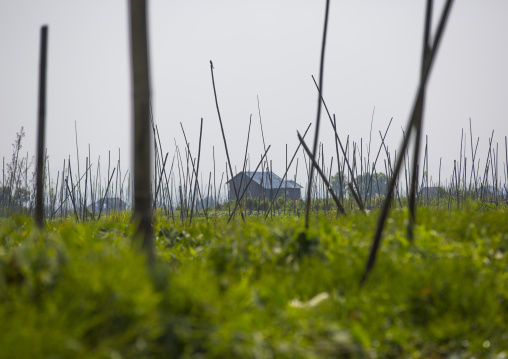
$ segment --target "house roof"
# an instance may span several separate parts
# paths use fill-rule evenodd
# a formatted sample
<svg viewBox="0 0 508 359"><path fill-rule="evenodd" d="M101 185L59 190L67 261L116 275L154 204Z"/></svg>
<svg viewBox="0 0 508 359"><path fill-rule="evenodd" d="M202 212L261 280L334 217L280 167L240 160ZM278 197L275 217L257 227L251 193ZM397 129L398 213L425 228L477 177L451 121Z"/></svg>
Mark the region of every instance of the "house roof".
<svg viewBox="0 0 508 359"><path fill-rule="evenodd" d="M272 188L277 189L281 183L282 179L274 173L270 171L266 172L258 172L246 171L244 172L240 172L232 179L240 179L244 173L244 176L243 183L248 183L251 177L253 182L255 182L261 186L266 189ZM287 180L282 183L281 188L293 189L294 188L303 188L302 186L295 182L291 180ZM231 182L230 179L226 184Z"/></svg>
<svg viewBox="0 0 508 359"><path fill-rule="evenodd" d="M103 198L98 199L94 204L96 208L100 208L101 202L104 206L108 206L111 208L125 208L128 206L127 205L124 201L119 198L115 197L109 197L102 199ZM89 204L87 207L91 210L93 204Z"/></svg>

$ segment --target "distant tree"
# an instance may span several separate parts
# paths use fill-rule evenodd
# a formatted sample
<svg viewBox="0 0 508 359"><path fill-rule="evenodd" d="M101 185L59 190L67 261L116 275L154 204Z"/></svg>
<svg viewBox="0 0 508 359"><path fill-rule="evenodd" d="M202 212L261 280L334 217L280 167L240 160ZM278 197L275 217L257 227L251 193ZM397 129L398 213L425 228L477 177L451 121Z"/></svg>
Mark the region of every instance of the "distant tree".
<svg viewBox="0 0 508 359"><path fill-rule="evenodd" d="M346 189L347 185L346 180L347 176L345 176L345 173L339 174L339 172L338 172L333 176L331 177L331 181L330 183L335 193L339 196L341 189L342 193L346 193ZM341 180L342 177L342 182Z"/></svg>
<svg viewBox="0 0 508 359"><path fill-rule="evenodd" d="M385 195L387 188L388 180L387 176L383 173L374 173L372 176L372 183L370 174L365 174L362 176L357 176L356 180L360 190L362 197L365 197L367 190L369 195Z"/></svg>
<svg viewBox="0 0 508 359"><path fill-rule="evenodd" d="M13 202L18 204L22 206L26 206L30 201L31 199L31 195L30 191L25 188L21 187L17 187L15 191L13 198Z"/></svg>
<svg viewBox="0 0 508 359"><path fill-rule="evenodd" d="M10 187L6 186L0 186L0 206L5 207L7 206L9 201L9 197L11 193L11 191Z"/></svg>
<svg viewBox="0 0 508 359"><path fill-rule="evenodd" d="M388 179L386 175L382 173L374 173L372 176L372 183L370 173L365 174L357 176L355 179L362 197L363 199L368 190L369 195L381 195L385 194L387 189ZM344 194L349 194L349 190L347 182L347 175L343 172L340 176L338 171L331 179L331 184L333 189L338 196L341 189Z"/></svg>

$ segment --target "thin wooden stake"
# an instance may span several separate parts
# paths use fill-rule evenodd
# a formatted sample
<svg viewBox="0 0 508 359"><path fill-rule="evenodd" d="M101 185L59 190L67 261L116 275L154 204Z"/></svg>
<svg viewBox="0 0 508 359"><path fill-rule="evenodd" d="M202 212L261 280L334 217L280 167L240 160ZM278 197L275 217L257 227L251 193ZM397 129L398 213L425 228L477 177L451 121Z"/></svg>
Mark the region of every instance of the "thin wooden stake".
<svg viewBox="0 0 508 359"><path fill-rule="evenodd" d="M224 131L221 117L218 103L217 96L214 79L214 72L213 74L214 67L212 62L210 59L210 66L211 70L212 82L213 87L216 106L222 134L223 139L226 153L228 167L230 172L231 178L233 180L234 176L229 155L227 144ZM231 181L233 182L233 188L236 198L239 198L239 192L236 187L235 182L236 181ZM240 212L243 220L245 221L245 219L242 212Z"/></svg>
<svg viewBox="0 0 508 359"><path fill-rule="evenodd" d="M320 121L321 109L321 98L323 87L324 66L324 62L326 43L328 21L329 7L329 0L327 0L326 4L324 26L322 42L321 51L319 85L318 104L315 135L312 153L309 153L312 162L314 163L315 159L319 136ZM309 229L309 221L310 209L311 195L313 175L313 171L315 166L310 166L310 173L308 183L308 188L306 208L305 223L305 227Z"/></svg>

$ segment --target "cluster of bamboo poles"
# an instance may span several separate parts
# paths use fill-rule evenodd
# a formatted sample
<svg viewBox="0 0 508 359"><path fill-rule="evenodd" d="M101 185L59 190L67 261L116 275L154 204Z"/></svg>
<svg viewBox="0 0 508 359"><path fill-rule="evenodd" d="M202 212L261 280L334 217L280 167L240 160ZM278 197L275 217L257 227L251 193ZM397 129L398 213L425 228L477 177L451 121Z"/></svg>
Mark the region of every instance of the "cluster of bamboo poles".
<svg viewBox="0 0 508 359"><path fill-rule="evenodd" d="M294 186L298 172L298 153L303 154L305 169L308 177L312 163L307 151L299 143L290 161L286 144L285 172L278 187L261 182L262 191L253 199L249 189L252 178L243 174L251 173L249 147L252 115L249 122L244 160L242 165L238 201L229 201L229 192L227 186L230 176L227 170L218 173L215 161L215 147L212 147L213 169L207 175L200 171L200 163L203 120L201 124L197 157L193 156L182 122L180 125L185 144L182 152L176 141L170 164L168 152L164 153L157 125L151 118L154 141L154 173L152 177L152 208L171 219L191 222L197 216L209 218L210 214L232 216L238 209L244 215L262 215L266 218L297 211L297 199L283 194L284 206L282 210L275 210L276 199L288 189L287 179L294 164ZM396 151L392 154L384 141L390 128L391 120L383 133L379 131L381 143L371 162L371 149L373 113L369 141L366 146L361 138L359 144L346 137L344 145L337 133L335 115L331 116L323 99L335 138L335 156L326 157L323 143L319 143L316 163L318 167L312 182L311 197L311 210L317 214L338 211L343 213L378 208L386 195L386 185L394 176L393 167L398 155ZM121 172L121 152L118 148L118 159L113 163L109 152L106 172L102 167L100 155L94 164L91 160L91 149L89 144L84 171L80 166L77 125L75 123L76 147L76 165L72 165L71 156L63 161L62 169L51 177L49 159L46 154L44 177L44 205L46 218L64 217L71 216L80 221L99 219L106 214L130 209L132 200L132 180L129 171ZM480 137L473 141L472 125L470 119L469 145L463 130L458 159L453 161L453 172L451 176L442 179L440 158L438 181L434 181L429 175L428 140L426 136L423 154L423 166L417 165L418 177L416 195L419 204L446 208L459 207L469 199L495 203L506 202L508 191L508 144L505 136L504 163L500 171L499 144L493 142L494 130L490 138L486 159L483 165L478 152ZM35 209L35 171L30 173L32 163L27 152L26 157L20 154L21 144L24 133L22 128L16 138L11 163L6 164L3 157L1 202L2 212L6 214L15 211L33 214ZM406 149L403 158L403 175L397 178L392 198L401 206L405 205L410 192L409 173L409 154ZM261 180L271 181L273 164L266 153L256 168L261 175ZM257 201L257 211L247 210L247 197ZM334 174L336 179L334 187L331 180ZM235 165L234 174L239 175ZM304 135L310 130L310 123Z"/></svg>
<svg viewBox="0 0 508 359"><path fill-rule="evenodd" d="M480 138L473 144L472 124L470 119L470 144L471 158L469 168L466 137L462 131L459 158L454 161L452 177L441 181L441 158L437 185L429 176L428 138L426 139L422 166L413 162L413 174L411 174L407 131L402 130L405 146L402 157L396 151L392 154L385 142L392 120L388 124L384 132L379 131L381 143L371 163L372 130L375 108L372 115L368 144L351 142L348 135L344 144L338 133L335 114L331 115L316 79L312 77L318 93L320 103L326 111L334 137L335 156L326 159L323 142L317 145L317 159L303 141L312 124L309 124L302 138L298 133L299 143L288 163L288 147L286 143L285 171L277 189L273 185L273 166L268 154L270 147L266 145L258 96L258 110L264 153L253 172L261 172L261 191L257 198L257 211L246 211L248 197L252 198L249 188L253 178L243 175L252 168L249 150L252 115L250 116L239 188L231 179L238 174L237 168L232 168L217 97L212 63L210 63L215 101L227 159L226 168L218 180L215 158L215 147L213 147L213 185L211 170L205 182L200 167L203 122L201 118L198 154L193 157L184 127L180 124L185 145L182 151L176 143L170 166L168 162L169 151L164 154L159 132L150 108L154 171L150 183L150 201L153 210L159 210L169 218L192 222L192 217L226 214L220 211L222 203L228 202L227 215L230 220L238 210L242 218L246 215L262 215L266 218L282 213L276 210L276 199L283 193L284 203L282 214L286 215L286 202L293 200L287 211L298 212L296 197L287 198L288 178L295 159L294 187L298 172L298 152L302 151L308 183L306 199L310 209L317 214L322 210L325 214L336 207L338 213L378 208L384 198L397 201L400 206L411 199L411 193L421 205L444 204L450 209L455 203L458 207L468 199L493 202L506 201L508 166L508 144L505 136L504 184L501 184L499 168L499 144L493 144L494 130L489 140L489 148L483 169L477 151ZM29 176L32 161L20 155L24 134L23 127L17 135L11 162L6 165L3 157L2 182L0 208L3 215L18 211L31 214L37 211L37 183L41 182L44 194L41 198L45 218L73 216L76 221L100 219L105 213L129 209L133 200L133 182L129 170L122 174L120 148L116 164L111 164L111 153L108 154L107 173L102 174L100 155L94 167L89 144L83 173L80 167L77 124L75 125L77 167L72 168L70 155L63 163L62 171L57 171L56 180L52 182L46 150L39 142L38 162L42 161ZM41 51L41 74L45 72L45 51ZM42 47L46 46L47 29L42 27ZM267 195L263 181L266 177L270 183ZM402 163L404 178L397 176ZM335 190L332 181L332 173L336 173ZM389 182L394 188L381 190ZM45 111L41 105L40 117L44 117ZM379 180L381 173L385 183L380 185ZM41 90L41 104L46 94ZM264 205L267 198L270 204ZM42 84L45 76L41 75Z"/></svg>
<svg viewBox="0 0 508 359"><path fill-rule="evenodd" d="M63 163L61 171L57 171L56 180L51 178L49 158L45 155L45 163L43 177L43 184L44 190L43 203L45 218L65 217L72 215L78 221L85 221L91 219L100 219L103 214L120 209L126 209L119 203L129 203L131 199L131 185L130 174L128 170L122 175L121 164L121 151L118 149L118 160L112 167L111 158L111 153L109 153L106 177L104 180L101 168L101 160L99 155L95 168L90 159L90 144L88 148L88 156L86 156L84 174L80 167L79 152L77 141L77 127L76 129L76 144L77 166L73 168L70 155ZM20 212L31 215L35 212L36 192L36 170L31 175L31 180L28 173L31 165L28 161L28 153L25 159L18 164L19 149L13 153L13 161L8 168L7 174L5 167L5 158L3 158L2 181L2 205L2 213ZM19 135L16 141L20 140ZM20 193L24 195L16 195Z"/></svg>
<svg viewBox="0 0 508 359"><path fill-rule="evenodd" d="M169 218L192 222L192 217L226 214L220 211L223 203L228 201L227 216L231 219L238 210L242 218L246 215L262 215L266 217L286 213L286 202L293 200L287 211L297 212L297 198L287 197L287 180L295 159L294 186L298 172L298 152L302 150L308 182L307 198L310 209L317 214L335 210L340 213L377 208L387 196L402 206L410 197L414 178L415 200L424 205L459 206L468 199L492 202L507 201L508 145L505 137L504 185L502 184L499 168L499 144L493 144L494 130L489 140L487 158L483 166L477 153L480 137L474 147L471 119L469 133L471 157L469 164L466 136L462 130L459 158L454 161L452 177L441 180L441 158L437 185L429 176L428 138L426 136L422 167L418 162L414 164L414 177L411 173L409 152L406 145L400 160L396 151L392 154L385 142L392 120L388 124L384 132L379 131L381 143L371 163L372 128L375 108L372 114L368 145L361 138L359 144L346 137L345 144L339 137L335 115L331 115L316 79L312 77L319 96L320 103L326 111L334 137L335 156L326 159L323 142L317 145L317 159L303 141L312 124L307 127L303 137L298 134L299 143L288 163L288 148L286 143L285 171L277 189L272 184L273 165L267 154L271 146L266 146L259 101L258 109L264 152L254 171L262 174L261 191L257 198L257 211L246 211L249 186L254 178L243 175L252 168L249 150L252 115L250 116L239 188L230 179L239 173L235 165L234 172L231 164L215 86L213 67L211 62L212 82L220 126L227 158L226 168L218 180L215 158L215 147L213 147L213 174L209 172L205 182L200 167L203 122L201 118L198 154L193 157L184 127L180 124L185 145L182 152L176 142L170 165L168 161L169 152L164 153L159 131L150 108L150 120L152 136L154 169L150 186L152 210L159 210ZM100 155L94 167L89 144L84 173L80 167L77 124L75 126L77 167L72 168L70 155L63 163L62 170L57 172L56 181L51 179L49 160L44 149L41 178L45 218L73 216L76 221L100 219L105 213L130 209L133 198L133 180L128 170L122 173L120 148L117 163L112 165L110 152L108 156L107 173L102 174ZM33 160L20 155L23 127L16 137L12 159L7 166L3 157L1 204L2 215L18 211L30 214L36 212L37 176L39 172L35 168L30 177L29 173ZM276 199L284 193L283 211L276 211ZM397 176L399 170L395 168L399 161L403 165L404 178ZM268 196L265 190L265 171L270 182ZM41 50L41 74L43 70L45 52ZM380 189L393 182L393 191ZM332 176L336 172L335 188L332 184ZM403 139L407 142L406 131L402 130ZM268 197L269 205L261 206L265 201ZM384 183L380 185L379 180L381 173ZM227 189L227 183L234 188Z"/></svg>

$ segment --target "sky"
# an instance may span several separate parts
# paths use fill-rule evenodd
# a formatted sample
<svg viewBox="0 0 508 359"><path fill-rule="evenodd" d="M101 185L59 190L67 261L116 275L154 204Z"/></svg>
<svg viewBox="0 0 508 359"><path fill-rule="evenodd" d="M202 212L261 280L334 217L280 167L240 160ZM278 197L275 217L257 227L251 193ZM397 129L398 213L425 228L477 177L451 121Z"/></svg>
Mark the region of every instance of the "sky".
<svg viewBox="0 0 508 359"><path fill-rule="evenodd" d="M215 104L210 71L212 59L219 104L232 165L240 172L242 166L249 122L252 115L249 151L252 171L264 151L259 118L258 97L266 146L271 145L268 155L276 174L284 173L286 143L290 159L298 144L296 131L304 132L309 123L313 123L306 142L310 145L315 132L317 94L311 75L318 77L325 1L295 0L262 1L202 0L175 1L149 0L149 51L153 114L162 142L162 151L172 159L176 143L182 151L185 145L180 125L184 126L193 157L198 154L199 124L203 117L201 165L204 181L213 170L213 152L216 160L217 184L225 167L226 157ZM89 145L93 167L100 155L102 171L107 165L108 151L114 164L120 154L123 171L131 167L132 114L129 45L128 2L123 0L21 0L0 2L0 155L9 161L15 136L22 126L26 133L21 153L35 156L40 26L49 25L46 144L52 173L61 170L63 161L70 156L72 165L76 165L76 127L80 166L84 167ZM331 0L323 85L323 94L331 113L336 115L340 140L362 143L365 157L372 122L371 163L381 142L379 135L393 118L386 142L393 156L402 139L402 127L406 127L417 89L421 58L425 1L373 0L336 1ZM485 164L491 134L494 129L493 144L499 143L500 167L504 162L504 143L508 130L506 103L508 96L508 21L508 3L504 0L455 0L430 78L424 114L424 133L428 138L430 176L437 182L440 158L443 178L452 175L453 161L459 158L462 128L465 132L466 156L471 159L469 124L471 118L474 144L479 136L478 154L481 167ZM327 165L336 153L332 128L324 112L319 130ZM300 151L297 182L307 183L303 159ZM434 31L445 1L436 1L434 8ZM296 172L293 164L290 177Z"/></svg>

